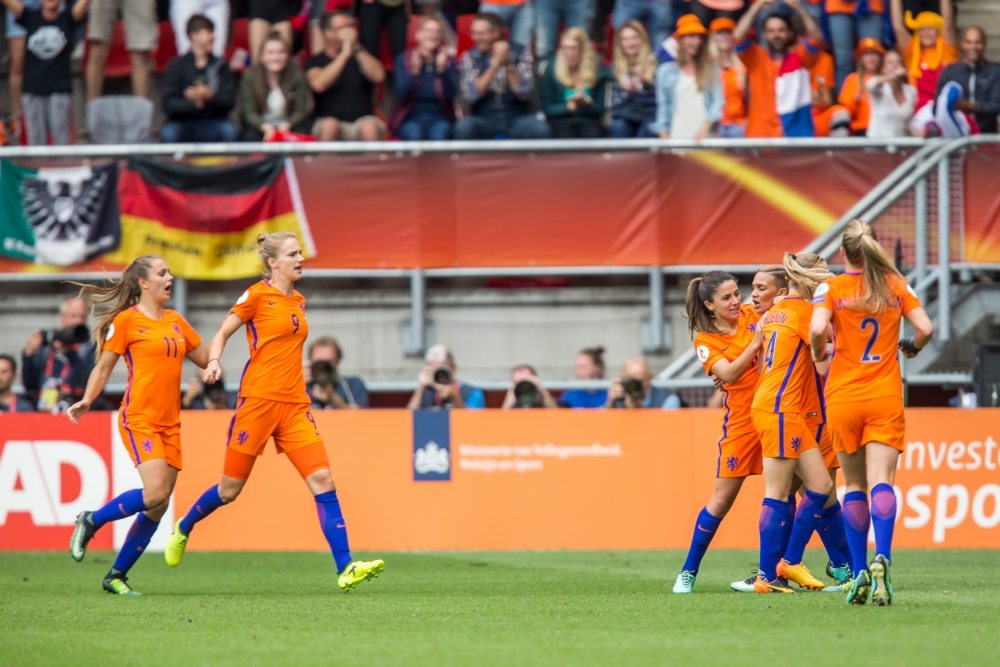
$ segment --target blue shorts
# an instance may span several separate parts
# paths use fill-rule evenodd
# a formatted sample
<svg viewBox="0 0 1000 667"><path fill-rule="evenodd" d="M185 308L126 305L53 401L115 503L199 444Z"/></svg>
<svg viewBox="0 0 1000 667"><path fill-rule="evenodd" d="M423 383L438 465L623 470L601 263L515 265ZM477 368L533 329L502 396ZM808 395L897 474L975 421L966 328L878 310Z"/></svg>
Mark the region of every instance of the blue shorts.
<svg viewBox="0 0 1000 667"><path fill-rule="evenodd" d="M15 21L11 10L5 10L6 30L6 39L11 39L26 38L26 29ZM24 7L28 9L38 9L40 6L40 0L22 0Z"/></svg>

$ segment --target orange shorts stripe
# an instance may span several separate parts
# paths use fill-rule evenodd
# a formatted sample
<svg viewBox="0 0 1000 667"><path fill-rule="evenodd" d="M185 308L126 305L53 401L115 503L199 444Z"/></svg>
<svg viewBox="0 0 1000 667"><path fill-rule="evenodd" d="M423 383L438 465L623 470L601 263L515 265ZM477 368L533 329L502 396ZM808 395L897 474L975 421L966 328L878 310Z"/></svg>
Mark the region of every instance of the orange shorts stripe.
<svg viewBox="0 0 1000 667"><path fill-rule="evenodd" d="M717 478L741 478L762 473L762 463L760 441L755 431L748 429L740 429L736 431L727 430L718 443L719 453L717 468Z"/></svg>
<svg viewBox="0 0 1000 667"><path fill-rule="evenodd" d="M293 451L322 441L315 421L307 404L278 402L267 399L249 397L241 398L232 419L227 442L228 448L255 456L261 455L269 439L273 437L276 449L280 453Z"/></svg>
<svg viewBox="0 0 1000 667"><path fill-rule="evenodd" d="M136 466L147 461L157 459L165 459L168 465L180 470L182 466L180 431L180 425L166 427L149 425L141 422L130 422L126 424L119 413L117 423L119 432L127 452Z"/></svg>
<svg viewBox="0 0 1000 667"><path fill-rule="evenodd" d="M824 423L811 424L813 435L823 455L824 461L828 470L835 470L840 468L839 460L834 448L828 425Z"/></svg>
<svg viewBox="0 0 1000 667"><path fill-rule="evenodd" d="M778 413L762 410L751 410L751 416L753 424L760 439L762 451L762 457L771 458L786 458L797 459L802 452L818 446L811 430L802 417L800 413Z"/></svg>
<svg viewBox="0 0 1000 667"><path fill-rule="evenodd" d="M891 396L858 401L828 403L827 408L828 426L835 451L851 454L857 451L870 442L882 443L903 452L905 444L905 421L902 396Z"/></svg>

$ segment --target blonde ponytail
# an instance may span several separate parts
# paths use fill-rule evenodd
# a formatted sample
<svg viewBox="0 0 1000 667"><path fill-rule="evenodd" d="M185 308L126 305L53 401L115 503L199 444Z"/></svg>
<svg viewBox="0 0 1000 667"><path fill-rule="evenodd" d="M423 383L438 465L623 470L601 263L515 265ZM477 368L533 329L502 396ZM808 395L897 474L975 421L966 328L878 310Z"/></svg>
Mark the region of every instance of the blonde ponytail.
<svg viewBox="0 0 1000 667"><path fill-rule="evenodd" d="M890 281L893 276L901 277L890 256L878 242L874 232L869 224L861 220L850 220L845 230L842 243L846 258L853 265L861 268L864 284L864 292L859 297L859 304L865 312L880 313L888 307L892 299Z"/></svg>
<svg viewBox="0 0 1000 667"><path fill-rule="evenodd" d="M818 255L811 253L794 254L786 252L783 259L783 267L791 286L805 299L811 299L815 289L821 284L834 276L825 265L825 261Z"/></svg>

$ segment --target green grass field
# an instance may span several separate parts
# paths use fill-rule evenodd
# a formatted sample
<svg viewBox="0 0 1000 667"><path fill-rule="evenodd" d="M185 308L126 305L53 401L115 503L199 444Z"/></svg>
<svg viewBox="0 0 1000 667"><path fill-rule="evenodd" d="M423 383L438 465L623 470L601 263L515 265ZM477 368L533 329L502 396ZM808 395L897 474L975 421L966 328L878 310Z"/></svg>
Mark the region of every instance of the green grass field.
<svg viewBox="0 0 1000 667"><path fill-rule="evenodd" d="M895 554L896 603L891 608L848 607L839 594L804 593L791 596L738 594L727 589L729 580L747 575L757 556L749 551L709 552L693 596L673 596L668 590L683 555L678 552L562 552L387 554L384 575L346 594L338 591L329 555L308 553L189 554L178 570L167 569L160 554L150 554L137 565L129 579L144 597L120 599L100 592L100 581L111 560L110 552L91 552L82 564L74 563L67 553L0 553L0 665L162 665L180 667L214 664L249 665L665 665L943 665L964 667L997 663L996 633L1000 625L1000 551L904 551ZM820 572L819 552L809 552L806 560Z"/></svg>

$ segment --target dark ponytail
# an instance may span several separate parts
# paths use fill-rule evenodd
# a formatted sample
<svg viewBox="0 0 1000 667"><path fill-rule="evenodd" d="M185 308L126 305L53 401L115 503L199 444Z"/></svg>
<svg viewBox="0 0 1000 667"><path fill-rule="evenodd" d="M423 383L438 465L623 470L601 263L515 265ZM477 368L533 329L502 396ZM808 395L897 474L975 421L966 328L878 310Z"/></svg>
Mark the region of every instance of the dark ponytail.
<svg viewBox="0 0 1000 667"><path fill-rule="evenodd" d="M705 306L705 301L711 301L719 287L728 281L735 281L735 277L724 271L710 271L702 276L692 279L688 285L686 297L686 316L689 322L689 333L693 337L696 332L709 332L718 330L714 323L715 314Z"/></svg>

